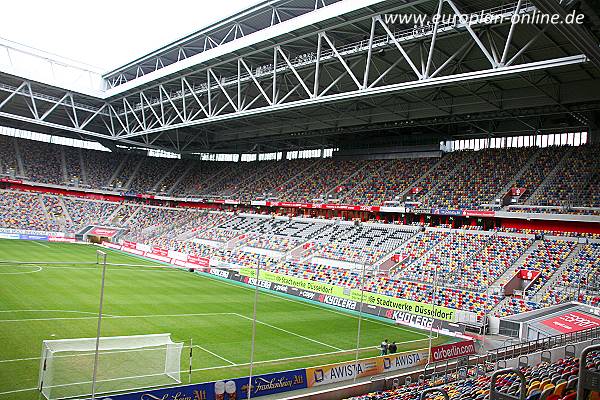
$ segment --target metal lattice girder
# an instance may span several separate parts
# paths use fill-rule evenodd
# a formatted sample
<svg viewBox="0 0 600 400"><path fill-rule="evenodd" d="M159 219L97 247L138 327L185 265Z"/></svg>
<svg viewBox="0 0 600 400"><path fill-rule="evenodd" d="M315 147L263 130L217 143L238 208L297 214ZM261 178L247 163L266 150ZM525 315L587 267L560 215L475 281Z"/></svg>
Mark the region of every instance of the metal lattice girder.
<svg viewBox="0 0 600 400"><path fill-rule="evenodd" d="M511 15L532 13L536 8L527 0L519 0L515 2L477 11L504 18L496 23L470 23L461 18L454 22L444 21L411 28L396 25L385 15L374 13L354 19L344 19L330 29L303 33L293 40L256 46L237 54L225 54L212 62L184 70L176 77L158 82L150 81L136 89L102 99L44 86L13 77L5 84L0 84L0 117L127 143L156 143L164 135L182 128L223 126L225 122L243 123L246 119L285 110L296 118L305 110L319 106L334 111L337 103L370 103L396 118L406 115L385 105L385 98L396 96L430 107L445 116L446 106L436 104L436 98L451 100L451 95L445 94L449 87L457 86L479 101L496 107L499 102L480 93L473 85L489 85L491 91L503 91L488 83L493 80L521 79L556 103L558 98L525 76L539 71L551 77L553 70L587 63L586 56L563 44L554 27L518 26L510 21ZM408 13L426 14L429 18L442 13L459 13L467 7L455 0L422 0L389 8ZM434 90L435 97L427 99L417 93ZM356 113L347 117L367 124L369 118L361 119ZM177 57L184 58L188 50L179 48ZM137 68L137 76L150 77L144 70ZM320 124L335 127L322 118ZM237 28L230 32L235 37ZM182 148L177 142L174 148Z"/></svg>
<svg viewBox="0 0 600 400"><path fill-rule="evenodd" d="M115 87L195 55L220 46L242 37L262 30L338 2L339 0L277 0L265 2L241 12L162 48L148 55L103 75L109 87Z"/></svg>
<svg viewBox="0 0 600 400"><path fill-rule="evenodd" d="M371 33L368 39L340 45L335 43L335 35L325 31L315 32L313 41L316 45L313 51L295 55L287 49L292 46L277 45L263 51L262 58L274 60L267 64L250 63L247 57L239 57L229 63L225 62L215 67L207 67L204 80L202 71L194 72L175 81L161 85L158 99L161 109L169 109L173 114L194 116L187 119L173 119L168 123L163 121L152 129L142 130L146 134L176 128L195 126L278 110L345 99L371 96L392 91L413 90L434 85L455 84L463 80L488 79L492 77L585 62L585 56L577 54L529 63L523 62L522 54L543 35L542 30L520 48L511 52L510 45L515 26L510 23L510 16L516 13L533 12L533 6L524 0L484 11L491 14L503 15L505 22L497 26L471 25L466 21L459 19L457 24L438 24L417 29L394 30L380 15L372 17ZM471 42L489 64L465 74L447 75L448 67ZM492 46L484 44L481 33L496 29L503 29L499 35L503 37L502 52L494 51ZM370 65L378 62L378 51L398 51L401 55L384 70L376 70ZM452 0L436 2L435 13L440 14L443 5L458 15L461 11ZM445 41L459 41L462 45L448 56L442 49ZM401 77L399 82L385 84L394 73L406 74L411 70L414 75ZM127 139L143 133L124 130L116 135ZM207 112L190 114L188 108L195 104ZM168 85L186 88L173 91L166 97ZM152 93L154 89L144 89L145 93ZM422 47L429 49L415 54ZM132 111L123 110L124 115ZM403 70L408 65L409 71Z"/></svg>

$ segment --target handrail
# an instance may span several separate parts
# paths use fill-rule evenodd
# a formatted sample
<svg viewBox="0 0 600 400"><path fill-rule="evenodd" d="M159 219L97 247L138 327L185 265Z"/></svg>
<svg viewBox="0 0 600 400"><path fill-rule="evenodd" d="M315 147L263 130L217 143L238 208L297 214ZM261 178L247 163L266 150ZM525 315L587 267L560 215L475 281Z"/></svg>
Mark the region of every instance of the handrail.
<svg viewBox="0 0 600 400"><path fill-rule="evenodd" d="M490 400L525 400L527 393L526 379L524 375L520 370L508 368L506 369L495 371L492 375L490 383ZM520 384L519 397L515 397L507 393L497 391L496 386L496 379L501 375L506 375L509 374L514 374L518 376L520 380Z"/></svg>
<svg viewBox="0 0 600 400"><path fill-rule="evenodd" d="M442 395L443 396L445 400L449 400L449 397L446 391L441 387L433 387L435 388L430 388L423 391L420 395L419 399L422 400L426 399L426 396L429 394L437 393Z"/></svg>
<svg viewBox="0 0 600 400"><path fill-rule="evenodd" d="M586 361L588 354L594 351L600 351L600 345L592 345L587 347L583 350L580 358L579 373L577 389L577 399L585 399L585 390L594 391L600 391L600 373L590 370L586 368Z"/></svg>
<svg viewBox="0 0 600 400"><path fill-rule="evenodd" d="M493 353L494 361L505 358L510 353L510 358L516 358L520 356L557 347L565 346L569 344L576 343L588 340L600 338L600 327L596 327L588 330L561 334L540 339L533 340L522 343L514 344L494 349Z"/></svg>
<svg viewBox="0 0 600 400"><path fill-rule="evenodd" d="M548 350L557 347L566 346L565 352L573 352L574 348L573 344L583 341L600 338L600 328L594 328L589 330L566 334L556 335L550 338L540 339L508 346L498 349L499 351L482 355L467 356L453 360L449 363L444 362L427 364L418 377L419 384L423 384L427 381L434 382L432 378L436 375L436 368L438 364L444 364L445 368L444 372L449 381L463 378L461 374L473 375L478 376L485 375L493 370L499 371L507 365L505 360L516 358L521 361L523 356L538 352L543 351L545 361L549 358L547 355Z"/></svg>

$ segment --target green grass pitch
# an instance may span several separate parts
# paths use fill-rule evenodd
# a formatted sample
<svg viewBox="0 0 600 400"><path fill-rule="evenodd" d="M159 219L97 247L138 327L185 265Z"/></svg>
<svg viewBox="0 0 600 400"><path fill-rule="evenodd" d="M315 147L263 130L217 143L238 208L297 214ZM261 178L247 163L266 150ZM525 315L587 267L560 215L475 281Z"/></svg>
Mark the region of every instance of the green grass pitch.
<svg viewBox="0 0 600 400"><path fill-rule="evenodd" d="M175 341L193 344L192 382L200 382L248 375L251 346L251 333L254 293L253 289L179 270L164 267L156 268L156 263L113 251L107 251L109 263L134 264L139 266L110 266L107 272L102 336L117 336L170 333ZM29 400L38 399L37 387L42 340L95 337L96 333L101 269L94 265L83 264L96 261L96 247L90 245L0 240L0 261L14 261L49 263L37 266L2 262L0 268L0 399ZM355 359L358 316L261 291L258 299L254 374L258 374ZM384 338L400 342L399 351L427 348L427 332L397 326L377 320L362 319L360 345L360 358L378 355L375 347ZM188 353L185 349L182 355L182 382L188 383ZM448 338L434 338L434 344L446 342ZM50 264L53 262L74 263L70 265Z"/></svg>

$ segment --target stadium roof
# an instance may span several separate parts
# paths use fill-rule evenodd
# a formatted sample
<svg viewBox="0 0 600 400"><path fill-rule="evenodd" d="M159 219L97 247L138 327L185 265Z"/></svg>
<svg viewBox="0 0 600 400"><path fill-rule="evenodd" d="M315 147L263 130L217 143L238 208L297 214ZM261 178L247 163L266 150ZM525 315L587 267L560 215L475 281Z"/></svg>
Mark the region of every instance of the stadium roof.
<svg viewBox="0 0 600 400"><path fill-rule="evenodd" d="M269 0L214 24L101 76L93 68L2 40L0 50L38 61L39 68L22 69L11 57L4 61L0 58L0 124L64 136L88 136L98 140L186 153L201 152L261 152L330 147L362 147L396 144L427 144L442 140L567 130L596 130L600 102L600 59L598 10L583 0L558 3L553 0L523 0L512 2L489 0L330 0ZM444 15L483 13L496 17L494 21L469 23L462 20L419 27L389 19L394 15L424 15L431 19L438 11ZM532 15L538 11L565 17L571 12L585 14L584 24L513 24L510 17Z"/></svg>

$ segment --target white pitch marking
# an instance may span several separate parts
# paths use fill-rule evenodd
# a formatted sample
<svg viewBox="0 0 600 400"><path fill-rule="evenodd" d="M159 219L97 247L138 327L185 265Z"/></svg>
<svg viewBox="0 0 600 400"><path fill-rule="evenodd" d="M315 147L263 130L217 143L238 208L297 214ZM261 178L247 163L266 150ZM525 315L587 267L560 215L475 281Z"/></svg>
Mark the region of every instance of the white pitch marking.
<svg viewBox="0 0 600 400"><path fill-rule="evenodd" d="M358 319L358 317L354 315L331 309L327 307L321 306L306 302L292 299L267 292L262 292L264 295L287 301L304 305L318 309L324 311L326 311L351 318ZM362 318L363 321L388 327L408 332L419 335L425 338L429 337L428 335L391 324L392 323L386 323L371 319L367 317ZM228 285L240 288L247 290L255 290L248 287L227 282L215 279L212 280ZM201 275L197 276L205 277ZM210 279L212 278L204 277Z"/></svg>
<svg viewBox="0 0 600 400"><path fill-rule="evenodd" d="M163 266L140 266L141 268L123 267L119 267L115 268L107 267L107 270L112 271L128 271L135 272L158 273L166 273L181 272L171 269L167 269ZM98 267L71 267L61 266L45 265L42 266L37 266L40 270L49 271L55 269L63 269L85 271L94 271L98 270ZM35 266L33 265L9 265L15 268L25 268ZM161 268L160 270L144 269L145 268ZM38 272L37 270L32 272ZM0 264L1 265L7 265L5 264Z"/></svg>
<svg viewBox="0 0 600 400"><path fill-rule="evenodd" d="M239 315L235 313L195 313L193 314L165 314L143 315L127 315L123 316L115 315L103 314L103 318L116 319L139 318L169 317L179 317L202 316L225 315ZM97 315L96 317L66 317L44 318L15 319L0 319L0 323L3 322L9 322L32 321L42 321L65 320L78 320L97 319Z"/></svg>
<svg viewBox="0 0 600 400"><path fill-rule="evenodd" d="M0 313L25 312L55 312L72 313L91 314L96 315L99 313L95 312L91 312L74 310L53 310L43 309L45 310L39 309L21 309L17 310L0 310ZM103 314L106 315L108 314Z"/></svg>
<svg viewBox="0 0 600 400"><path fill-rule="evenodd" d="M1 392L0 391L0 396L8 394L12 394L15 393L31 391L38 390L37 386L36 388L20 389L11 391Z"/></svg>
<svg viewBox="0 0 600 400"><path fill-rule="evenodd" d="M296 336L315 343L341 351L342 351L342 349L332 345L301 335L287 330L282 328L280 328L262 321L256 320L257 323L261 324L280 331ZM252 321L253 319L249 317L239 314L236 313L236 315L242 318Z"/></svg>
<svg viewBox="0 0 600 400"><path fill-rule="evenodd" d="M259 361L255 361L254 364L265 364L307 358L313 358L326 355L330 355L342 353L355 352L357 349L350 349L344 350L331 352L319 353L310 355L290 357L286 358L267 360ZM225 365L223 366L211 367L192 369L193 372L227 368L232 367L229 365ZM395 353L397 355L401 354L421 351L429 349L427 347ZM359 348L359 350L363 350L367 349L378 348L378 346L371 346L367 347ZM250 363L243 363L239 364L235 364L235 366L243 366L250 365ZM414 340L417 341L422 341L426 339L424 339ZM180 371L183 372L188 372L186 371Z"/></svg>
<svg viewBox="0 0 600 400"><path fill-rule="evenodd" d="M29 268L34 267L38 269L32 271L14 272L0 272L0 275L12 275L27 274L36 273L41 271L44 269L40 266L30 265L26 266L24 266L18 267L16 268Z"/></svg>
<svg viewBox="0 0 600 400"><path fill-rule="evenodd" d="M332 352L321 353L303 356L298 356L286 358L268 360L260 361L255 361L254 364L266 364L276 362L306 358L310 358L317 357L325 355L330 355L339 353L346 352L356 351L356 349L351 349L347 350L344 350ZM213 370L233 367L234 366L238 367L250 365L250 363L240 363L242 364L223 365L223 366L200 368L192 369L193 372ZM36 386L35 388L20 389L11 391L4 392L0 392L0 396L2 395L23 392L38 390ZM101 382L118 380L123 379L129 379L127 378L119 378L115 379L111 379L103 380ZM406 352L412 352L425 350L428 348L420 348L422 349L411 350ZM360 350L368 349L378 347L376 346L360 348ZM187 370L183 370L179 372L187 372ZM10 360L5 360L4 362L12 361ZM58 385L61 386L70 386L68 385ZM155 376L153 375L145 375L148 376ZM401 352L396 354L402 354ZM35 359L40 359L38 358L32 358Z"/></svg>
<svg viewBox="0 0 600 400"><path fill-rule="evenodd" d="M202 350L232 365L237 365L237 364L215 353L203 347L198 345L194 345L194 347L200 348Z"/></svg>
<svg viewBox="0 0 600 400"><path fill-rule="evenodd" d="M47 245L36 241L30 241L33 243L37 245L42 246L48 248L49 248L51 247Z"/></svg>

